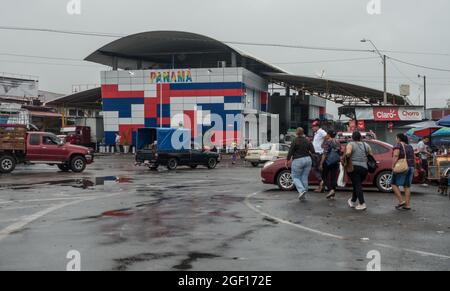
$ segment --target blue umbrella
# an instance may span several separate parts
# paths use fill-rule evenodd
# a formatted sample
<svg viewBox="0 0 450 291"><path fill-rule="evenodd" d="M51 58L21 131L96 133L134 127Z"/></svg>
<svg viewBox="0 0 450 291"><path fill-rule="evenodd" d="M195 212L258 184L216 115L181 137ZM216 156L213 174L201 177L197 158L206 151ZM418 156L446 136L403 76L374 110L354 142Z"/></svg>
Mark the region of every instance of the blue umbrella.
<svg viewBox="0 0 450 291"><path fill-rule="evenodd" d="M450 127L450 115L449 115L437 122L438 125L443 126Z"/></svg>
<svg viewBox="0 0 450 291"><path fill-rule="evenodd" d="M433 137L441 137L446 136L450 137L450 128L446 127L447 128L443 128L435 132L432 136Z"/></svg>

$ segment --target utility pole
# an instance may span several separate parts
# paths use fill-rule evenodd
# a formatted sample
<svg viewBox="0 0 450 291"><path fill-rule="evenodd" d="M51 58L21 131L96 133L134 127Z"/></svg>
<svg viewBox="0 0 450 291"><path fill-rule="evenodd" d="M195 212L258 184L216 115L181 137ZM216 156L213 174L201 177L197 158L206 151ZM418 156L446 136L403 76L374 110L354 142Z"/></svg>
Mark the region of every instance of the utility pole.
<svg viewBox="0 0 450 291"><path fill-rule="evenodd" d="M426 76L418 75L419 78L423 78L424 85L423 89L424 87L424 109L426 112L427 108L427 87L426 78L427 78Z"/></svg>
<svg viewBox="0 0 450 291"><path fill-rule="evenodd" d="M384 97L383 101L385 106L386 106L388 102L387 89L387 56L385 55L383 55L383 59L384 75Z"/></svg>
<svg viewBox="0 0 450 291"><path fill-rule="evenodd" d="M382 54L381 53L375 45L370 39L362 39L361 42L363 43L370 42L375 49L376 50L374 52L378 53L378 54L382 60L383 66L384 91L383 98L383 105L388 105L387 86L387 56Z"/></svg>

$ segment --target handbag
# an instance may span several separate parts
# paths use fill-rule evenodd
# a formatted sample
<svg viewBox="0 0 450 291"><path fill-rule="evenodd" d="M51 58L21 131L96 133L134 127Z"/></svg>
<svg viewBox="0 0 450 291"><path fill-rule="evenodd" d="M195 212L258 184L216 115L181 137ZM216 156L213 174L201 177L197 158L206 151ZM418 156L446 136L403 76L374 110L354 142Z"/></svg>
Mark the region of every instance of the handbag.
<svg viewBox="0 0 450 291"><path fill-rule="evenodd" d="M327 166L337 165L340 161L340 150L335 142L334 142L331 147L331 148L327 154L327 157L326 162Z"/></svg>
<svg viewBox="0 0 450 291"><path fill-rule="evenodd" d="M341 162L340 165L340 172L338 177L337 184L340 187L344 187L346 186L345 177L345 171L344 167Z"/></svg>
<svg viewBox="0 0 450 291"><path fill-rule="evenodd" d="M375 158L367 151L366 144L364 143L365 152L367 157L367 161L368 171L370 173L375 173L378 167L378 164Z"/></svg>
<svg viewBox="0 0 450 291"><path fill-rule="evenodd" d="M393 172L397 174L404 173L408 171L409 167L407 161L407 156L405 147L402 143L403 151L404 149L404 154L405 158L401 159L398 160L395 165L393 169Z"/></svg>

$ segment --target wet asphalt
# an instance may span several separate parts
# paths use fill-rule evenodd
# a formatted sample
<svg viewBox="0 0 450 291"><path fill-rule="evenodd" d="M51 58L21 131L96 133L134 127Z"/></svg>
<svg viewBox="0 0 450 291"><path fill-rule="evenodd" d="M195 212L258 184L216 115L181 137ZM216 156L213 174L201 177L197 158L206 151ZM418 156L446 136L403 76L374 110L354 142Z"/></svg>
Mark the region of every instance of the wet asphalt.
<svg viewBox="0 0 450 291"><path fill-rule="evenodd" d="M241 162L234 166L226 160L214 170L181 168L171 173L162 167L158 172L134 165L132 156L115 155L100 157L83 174L63 173L49 166L33 166L19 169L12 174L0 176L0 270L66 270L68 251L75 250L81 253L81 270L192 270L196 271L229 270L239 271L280 270L366 270L369 262L366 255L372 250L380 253L382 270L450 270L450 198L438 195L436 187L414 186L413 212L399 212L394 209L395 200L392 194L379 193L374 189L367 189L368 210L362 213L349 209L346 203L349 190L339 191L336 200L327 201L322 194L309 194L305 202L298 202L295 192L280 192L276 186L264 185L260 182L260 168L254 168Z"/></svg>

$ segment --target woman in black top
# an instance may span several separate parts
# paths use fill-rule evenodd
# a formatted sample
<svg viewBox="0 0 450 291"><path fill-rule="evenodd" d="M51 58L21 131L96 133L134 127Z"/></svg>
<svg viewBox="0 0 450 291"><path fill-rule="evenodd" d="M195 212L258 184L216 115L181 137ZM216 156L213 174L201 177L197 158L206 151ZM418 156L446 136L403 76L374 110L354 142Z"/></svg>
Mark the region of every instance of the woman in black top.
<svg viewBox="0 0 450 291"><path fill-rule="evenodd" d="M311 154L315 154L314 148L311 142L304 137L304 132L303 128L298 128L296 133L297 137L293 142L290 148L286 162L286 168L289 168L289 164L292 160L291 170L293 181L299 193L299 199L302 200L305 198L305 195L308 191L309 184L308 181L309 175L312 167L312 163Z"/></svg>

